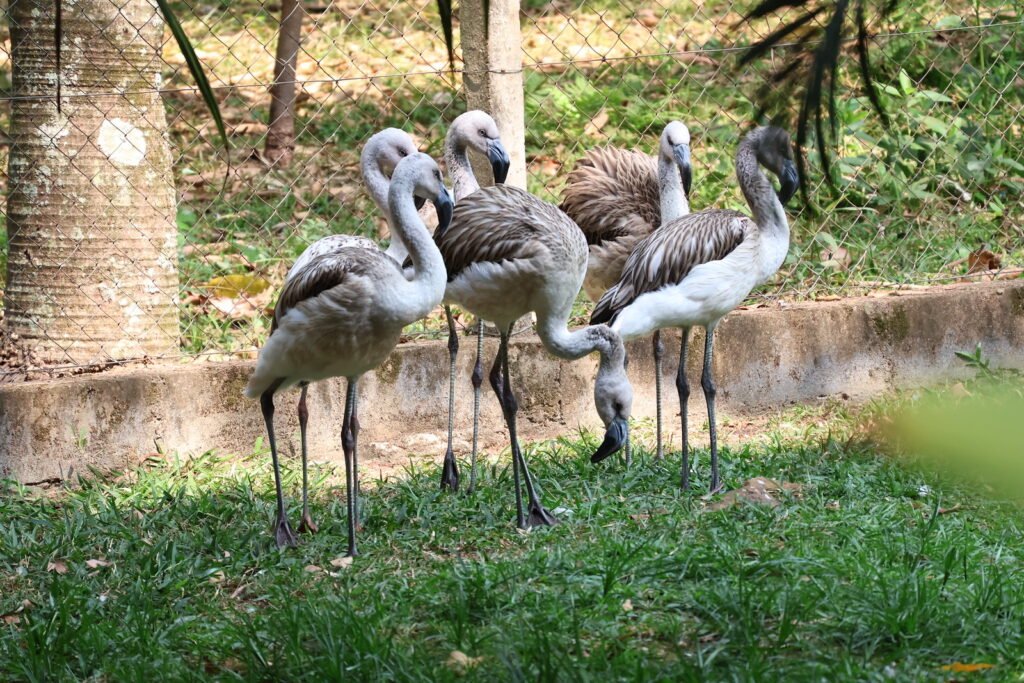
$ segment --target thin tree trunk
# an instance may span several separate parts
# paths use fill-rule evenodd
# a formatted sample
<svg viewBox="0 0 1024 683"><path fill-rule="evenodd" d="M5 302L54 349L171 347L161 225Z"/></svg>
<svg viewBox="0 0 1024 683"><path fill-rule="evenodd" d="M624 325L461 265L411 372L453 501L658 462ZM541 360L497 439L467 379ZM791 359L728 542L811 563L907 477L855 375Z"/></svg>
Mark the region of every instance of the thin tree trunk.
<svg viewBox="0 0 1024 683"><path fill-rule="evenodd" d="M490 0L489 23L488 39L484 39L485 32L482 0L467 0L460 3L459 14L462 53L465 64L464 85L469 108L486 110L495 120L511 161L506 184L526 189L524 89L522 71L522 44L520 22L520 0ZM490 167L481 159L472 159L474 171L483 184L488 184L492 179Z"/></svg>
<svg viewBox="0 0 1024 683"><path fill-rule="evenodd" d="M55 101L57 75L54 42L55 4L53 0L12 0L9 7L15 99L12 108L7 224L9 247L4 324L44 362L76 364L175 353L178 349L178 290L175 197L164 107L159 94L163 23L153 0L80 0L62 3L61 113Z"/></svg>
<svg viewBox="0 0 1024 683"><path fill-rule="evenodd" d="M269 124L264 152L264 156L267 161L279 167L286 167L290 165L295 149L295 121L296 75L297 57L301 41L302 20L304 12L299 0L282 0L281 15L274 74L274 82L271 88L271 102Z"/></svg>

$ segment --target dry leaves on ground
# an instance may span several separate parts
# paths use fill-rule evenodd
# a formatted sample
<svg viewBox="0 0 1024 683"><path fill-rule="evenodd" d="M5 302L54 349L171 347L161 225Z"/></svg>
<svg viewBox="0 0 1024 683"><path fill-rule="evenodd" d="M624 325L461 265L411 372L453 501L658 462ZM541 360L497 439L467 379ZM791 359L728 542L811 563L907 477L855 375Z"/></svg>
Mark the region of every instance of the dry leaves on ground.
<svg viewBox="0 0 1024 683"><path fill-rule="evenodd" d="M784 494L799 497L802 489L800 484L777 481L761 477L757 477L748 480L740 488L726 493L718 500L708 505L706 509L713 511L734 507L742 501L760 505L767 505L771 507L776 507L780 505Z"/></svg>
<svg viewBox="0 0 1024 683"><path fill-rule="evenodd" d="M470 669L478 665L483 659L483 657L471 657L464 653L458 650L454 650L450 654L445 663L445 665L459 675L463 675Z"/></svg>

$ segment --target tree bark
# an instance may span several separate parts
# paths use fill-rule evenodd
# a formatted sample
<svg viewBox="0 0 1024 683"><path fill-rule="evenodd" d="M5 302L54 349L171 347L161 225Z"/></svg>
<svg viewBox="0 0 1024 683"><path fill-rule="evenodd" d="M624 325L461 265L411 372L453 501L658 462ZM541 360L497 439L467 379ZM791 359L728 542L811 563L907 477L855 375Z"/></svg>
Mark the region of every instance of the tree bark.
<svg viewBox="0 0 1024 683"><path fill-rule="evenodd" d="M55 4L52 0L11 0L10 8L14 98L12 112L7 219L9 246L4 324L44 362L81 364L178 353L178 290L175 197L164 107L159 94L163 22L153 0L81 0L63 3L61 72L62 100L59 114L56 101Z"/></svg>
<svg viewBox="0 0 1024 683"><path fill-rule="evenodd" d="M465 65L464 84L469 108L485 110L494 118L510 157L511 164L506 184L526 189L524 89L522 71L522 43L519 13L520 0L490 0L488 37L485 41L483 6L482 0L468 0L460 4L459 15L462 53ZM492 179L489 165L474 159L474 172L484 185Z"/></svg>
<svg viewBox="0 0 1024 683"><path fill-rule="evenodd" d="M301 42L301 33L304 11L299 0L282 0L281 15L274 73L274 82L271 88L271 103L268 129L264 152L265 159L272 164L282 168L290 165L295 149L295 113L297 56Z"/></svg>

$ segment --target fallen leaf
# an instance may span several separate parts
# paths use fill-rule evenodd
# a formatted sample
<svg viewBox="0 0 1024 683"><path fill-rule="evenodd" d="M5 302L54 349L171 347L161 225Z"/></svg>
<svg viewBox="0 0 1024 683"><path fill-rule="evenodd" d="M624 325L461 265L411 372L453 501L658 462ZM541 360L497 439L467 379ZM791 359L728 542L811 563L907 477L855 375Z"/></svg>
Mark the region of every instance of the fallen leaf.
<svg viewBox="0 0 1024 683"><path fill-rule="evenodd" d="M222 582L225 578L225 573L221 570L217 570L209 574L208 582L215 584Z"/></svg>
<svg viewBox="0 0 1024 683"><path fill-rule="evenodd" d="M824 249L819 253L819 257L825 267L841 271L848 271L851 261L851 257L848 251L842 247L838 247L834 249Z"/></svg>
<svg viewBox="0 0 1024 683"><path fill-rule="evenodd" d="M637 11L636 16L637 20L643 25L648 28L654 28L659 23L660 19L654 10L649 8L643 8Z"/></svg>
<svg viewBox="0 0 1024 683"><path fill-rule="evenodd" d="M16 625L20 623L20 617L16 614L10 613L12 614L5 614L0 617L5 624Z"/></svg>
<svg viewBox="0 0 1024 683"><path fill-rule="evenodd" d="M458 674L461 675L477 665L483 660L483 657L471 657L464 653L458 650L453 650L444 664Z"/></svg>
<svg viewBox="0 0 1024 683"><path fill-rule="evenodd" d="M605 109L601 109L584 127L584 133L589 136L596 137L600 135L602 129L607 123L609 119L609 115Z"/></svg>
<svg viewBox="0 0 1024 683"><path fill-rule="evenodd" d="M215 297L235 298L245 295L256 295L266 290L270 285L269 281L259 276L247 273L227 275L213 278L202 285Z"/></svg>
<svg viewBox="0 0 1024 683"><path fill-rule="evenodd" d="M330 561L331 565L337 568L346 568L351 566L354 562L354 558L349 556L345 556L341 557L335 558Z"/></svg>
<svg viewBox="0 0 1024 683"><path fill-rule="evenodd" d="M47 568L47 572L54 572L60 575L66 574L68 570L66 563L62 560L56 560L48 563Z"/></svg>
<svg viewBox="0 0 1024 683"><path fill-rule="evenodd" d="M842 297L835 295L820 295L815 297L815 301L823 302L834 301L841 301Z"/></svg>
<svg viewBox="0 0 1024 683"><path fill-rule="evenodd" d="M310 564L304 568L305 571L311 573L315 573L323 571L322 568L316 565Z"/></svg>
<svg viewBox="0 0 1024 683"><path fill-rule="evenodd" d="M951 386L949 390L950 394L957 398L963 398L971 396L971 393L966 388L962 382L958 382Z"/></svg>
<svg viewBox="0 0 1024 683"><path fill-rule="evenodd" d="M633 605L630 599L626 599L621 606L622 611L628 613L633 611Z"/></svg>
<svg viewBox="0 0 1024 683"><path fill-rule="evenodd" d="M110 562L103 559L90 559L86 560L85 564L88 568L93 569L111 566Z"/></svg>
<svg viewBox="0 0 1024 683"><path fill-rule="evenodd" d="M993 270L998 270L1001 266L1001 257L984 247L971 252L967 259L968 267L967 274L973 274Z"/></svg>
<svg viewBox="0 0 1024 683"><path fill-rule="evenodd" d="M971 673L994 668L994 665L986 663L967 663L955 662L941 667L940 668L941 670L959 673Z"/></svg>
<svg viewBox="0 0 1024 683"><path fill-rule="evenodd" d="M717 501L708 505L706 509L711 511L720 510L735 506L742 501L751 503L776 507L782 503L777 494L787 492L798 497L801 491L801 485L793 483L781 482L761 477L757 477L748 480L739 488L726 493Z"/></svg>

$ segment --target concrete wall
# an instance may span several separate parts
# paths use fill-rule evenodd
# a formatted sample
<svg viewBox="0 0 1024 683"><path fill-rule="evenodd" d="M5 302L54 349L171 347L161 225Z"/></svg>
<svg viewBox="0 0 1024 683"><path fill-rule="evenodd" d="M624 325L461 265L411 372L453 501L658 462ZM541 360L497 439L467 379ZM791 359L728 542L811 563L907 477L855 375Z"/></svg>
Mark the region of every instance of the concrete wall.
<svg viewBox="0 0 1024 683"><path fill-rule="evenodd" d="M953 353L973 349L978 342L995 366L1024 368L1024 281L1016 280L875 298L801 304L734 312L719 328L714 365L722 412L743 413L839 394L860 400L892 389L926 384L968 372ZM247 453L265 432L257 403L240 396L253 362L197 363L114 370L102 374L0 387L0 475L31 482L94 466L105 469L131 465L159 448L184 453L214 449ZM441 456L447 397L447 353L444 341L402 345L377 372L366 376L360 384L361 462L372 471L374 458L405 458L406 449ZM526 441L574 432L579 425L599 426L591 397L597 356L570 363L556 360L545 352L532 334L515 339L510 359L521 406L520 433ZM338 458L344 382L327 380L310 388L310 449L317 459ZM653 370L648 339L631 344L629 373L636 393L634 416L654 415ZM467 337L462 346L456 423L463 453L470 437L472 344ZM505 431L494 395L485 387L482 436L485 445L498 449L505 444ZM277 422L282 441L298 442L293 404L298 392L289 391L278 398ZM694 333L688 367L695 393L689 404L695 420L704 420L699 386L702 334ZM665 370L666 416L675 415L674 379L679 334L668 334ZM497 342L487 339L487 362L493 358Z"/></svg>

